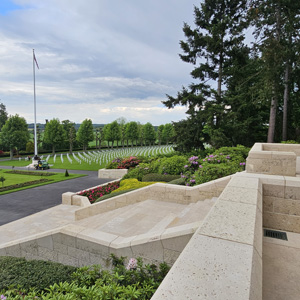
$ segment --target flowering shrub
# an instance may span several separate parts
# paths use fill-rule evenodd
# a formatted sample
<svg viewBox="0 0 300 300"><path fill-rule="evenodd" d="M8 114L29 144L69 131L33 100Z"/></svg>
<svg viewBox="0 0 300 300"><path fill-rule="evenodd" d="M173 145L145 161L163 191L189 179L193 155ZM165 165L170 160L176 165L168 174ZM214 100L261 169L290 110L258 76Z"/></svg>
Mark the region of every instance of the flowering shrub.
<svg viewBox="0 0 300 300"><path fill-rule="evenodd" d="M197 156L193 156L188 159L188 163L184 166L184 170L181 174L181 177L184 178L187 186L191 186L199 184L213 180L219 178L241 171L245 169L245 163L244 161L248 153L249 149L243 146L239 146L237 147L224 147L217 150L213 153L209 155L202 159ZM221 152L223 151L229 151L227 152Z"/></svg>
<svg viewBox="0 0 300 300"><path fill-rule="evenodd" d="M82 191L76 194L88 197L89 201L92 203L93 203L99 198L105 195L110 193L115 190L119 188L120 184L120 181L116 181L118 182L115 182L104 185L91 189Z"/></svg>
<svg viewBox="0 0 300 300"><path fill-rule="evenodd" d="M137 268L137 260L135 258L131 258L128 263L126 269L129 270L133 270Z"/></svg>
<svg viewBox="0 0 300 300"><path fill-rule="evenodd" d="M156 183L157 182L141 182L134 178L130 179L126 179L121 181L120 183L120 187L116 190L113 191L113 193L125 190L137 189L140 188Z"/></svg>
<svg viewBox="0 0 300 300"><path fill-rule="evenodd" d="M142 163L142 159L135 156L131 156L127 158L116 158L105 167L108 169L129 169L133 168L139 164L141 161Z"/></svg>
<svg viewBox="0 0 300 300"><path fill-rule="evenodd" d="M165 158L161 159L159 167L158 173L168 175L166 174L176 175L180 174L183 170L187 162L187 160L185 156L180 156L176 155L174 156L169 158Z"/></svg>

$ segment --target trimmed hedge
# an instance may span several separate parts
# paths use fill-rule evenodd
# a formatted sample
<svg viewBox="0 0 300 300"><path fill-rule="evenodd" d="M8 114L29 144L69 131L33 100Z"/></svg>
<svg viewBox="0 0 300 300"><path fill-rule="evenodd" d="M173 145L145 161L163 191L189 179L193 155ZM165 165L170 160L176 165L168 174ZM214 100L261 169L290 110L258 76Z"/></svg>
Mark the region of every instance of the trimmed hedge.
<svg viewBox="0 0 300 300"><path fill-rule="evenodd" d="M37 291L42 291L55 283L64 282L71 282L71 276L77 269L76 267L61 265L63 264L46 261L34 260L25 260L25 258L9 257L0 257L0 290L5 290L11 288L16 288L24 290L27 292L31 289L35 289Z"/></svg>
<svg viewBox="0 0 300 300"><path fill-rule="evenodd" d="M39 172L29 171L24 171L14 170L12 171L6 171L5 173L15 174L22 175L39 176L52 176L58 173L50 173L46 172L48 173Z"/></svg>
<svg viewBox="0 0 300 300"><path fill-rule="evenodd" d="M174 180L173 180L169 182L166 183L169 184L181 185L185 186L185 178L179 178Z"/></svg>
<svg viewBox="0 0 300 300"><path fill-rule="evenodd" d="M45 179L38 179L40 180L31 181L23 183L11 185L3 187L0 188L0 192L7 191L23 187L25 187L41 183L45 183L46 182L51 181L53 180Z"/></svg>
<svg viewBox="0 0 300 300"><path fill-rule="evenodd" d="M142 178L142 181L145 182L152 182L156 181L161 182L169 182L180 178L180 175L167 175L155 173L151 173L146 175L145 174Z"/></svg>

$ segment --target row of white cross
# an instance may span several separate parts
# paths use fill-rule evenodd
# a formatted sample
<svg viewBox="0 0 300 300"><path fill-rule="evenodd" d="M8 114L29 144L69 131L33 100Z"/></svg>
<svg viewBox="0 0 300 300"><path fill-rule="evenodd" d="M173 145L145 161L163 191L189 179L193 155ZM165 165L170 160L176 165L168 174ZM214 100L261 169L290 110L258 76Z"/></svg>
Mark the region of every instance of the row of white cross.
<svg viewBox="0 0 300 300"><path fill-rule="evenodd" d="M106 164L111 161L117 158L122 158L130 156L154 156L158 154L165 154L169 153L173 151L173 145L164 145L162 146L149 146L130 148L124 148L104 150L93 151L83 152L78 152L77 155L73 153L71 158L68 153L66 154L68 161L72 164L74 160L81 165L82 161L90 165L93 163L99 164L100 165L104 163ZM57 156L56 153L53 157L53 163L57 162L56 161ZM60 154L60 159L63 164L64 162L63 154ZM46 159L47 163L51 156L51 155L48 155ZM42 155L39 159L43 159Z"/></svg>

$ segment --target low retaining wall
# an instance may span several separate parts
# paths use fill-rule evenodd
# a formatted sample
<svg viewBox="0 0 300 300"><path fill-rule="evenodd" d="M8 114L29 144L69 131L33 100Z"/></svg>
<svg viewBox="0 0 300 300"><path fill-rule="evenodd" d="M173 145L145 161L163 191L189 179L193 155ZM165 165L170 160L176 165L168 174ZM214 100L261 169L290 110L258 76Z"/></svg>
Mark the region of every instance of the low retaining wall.
<svg viewBox="0 0 300 300"><path fill-rule="evenodd" d="M252 148L249 153L248 157L246 161L246 171L249 173L256 173L274 175L292 176L296 176L296 166L297 156L300 156L300 146L291 144L272 144L256 143Z"/></svg>
<svg viewBox="0 0 300 300"><path fill-rule="evenodd" d="M158 264L164 262L172 265L176 260L200 224L201 223L197 222L186 225L179 226L162 230L162 232L150 233L129 237L127 238L74 225L68 225L62 228L57 229L16 241L1 245L0 250L0 256L7 256L24 257L28 259L48 260L79 267L88 265L99 264L104 268L111 268L110 255L125 256L128 260L132 257L139 257L143 258L144 263L154 263Z"/></svg>
<svg viewBox="0 0 300 300"><path fill-rule="evenodd" d="M98 178L109 178L114 179L121 178L128 173L128 169L102 169L98 170Z"/></svg>
<svg viewBox="0 0 300 300"><path fill-rule="evenodd" d="M173 202L183 204L195 203L201 200L210 199L214 197L218 197L230 180L232 176L228 176L226 177L196 186L192 187L188 187L169 184L158 183L121 195L105 200L77 210L75 213L75 220L79 220L102 213L146 200L151 199L168 202Z"/></svg>
<svg viewBox="0 0 300 300"><path fill-rule="evenodd" d="M272 178L266 179L261 179L266 182L263 186L263 205L264 209L263 220L264 227L298 233L300 233L300 178L296 177L297 178L278 176L273 176Z"/></svg>

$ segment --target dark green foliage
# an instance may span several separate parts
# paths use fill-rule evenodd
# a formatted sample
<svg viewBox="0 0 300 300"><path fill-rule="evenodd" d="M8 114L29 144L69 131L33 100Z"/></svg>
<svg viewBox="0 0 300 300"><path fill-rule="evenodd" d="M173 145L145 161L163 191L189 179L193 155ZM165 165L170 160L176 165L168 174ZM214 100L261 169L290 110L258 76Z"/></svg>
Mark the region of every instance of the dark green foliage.
<svg viewBox="0 0 300 300"><path fill-rule="evenodd" d="M69 174L67 168L65 172L65 177L69 177Z"/></svg>
<svg viewBox="0 0 300 300"><path fill-rule="evenodd" d="M184 165L187 163L187 158L184 156L174 155L176 156L174 156L170 158L165 158L161 159L158 171L158 173L163 174L167 174L176 175L180 174L183 170Z"/></svg>
<svg viewBox="0 0 300 300"><path fill-rule="evenodd" d="M5 173L9 173L14 174L22 175L39 176L51 176L56 174L58 173L50 173L46 172L48 173L41 172L27 171L14 170L12 171L5 171Z"/></svg>
<svg viewBox="0 0 300 300"><path fill-rule="evenodd" d="M169 182L167 182L168 184L183 185L184 187L185 183L185 178L179 178L174 180L173 180Z"/></svg>
<svg viewBox="0 0 300 300"><path fill-rule="evenodd" d="M19 288L27 292L31 289L35 289L37 291L43 291L51 285L55 283L64 282L64 281L71 282L71 275L77 268L56 263L44 261L32 260L28 261L23 258L9 257L0 257L0 290L7 289L12 287Z"/></svg>
<svg viewBox="0 0 300 300"><path fill-rule="evenodd" d="M12 266L14 275L11 279L19 279L24 287L24 282L32 282L27 286L39 286L44 273L48 278L49 285L45 292L40 293L41 288L28 292L28 290L21 287L17 289L12 288L6 291L2 290L3 286L6 290L6 285L0 286L0 292L6 296L10 295L8 299L92 299L113 299L117 300L132 299L146 300L151 298L155 291L170 269L168 265L163 263L158 266L153 264L144 265L141 259L130 259L131 264L124 266L125 257L118 258L112 254L112 259L113 271L102 270L100 265L96 265L77 269L72 267L62 266L62 269L57 268L55 273L54 265L60 265L48 262L48 271L45 267L46 262L36 261L33 268L24 268L22 264ZM70 269L73 274L71 283L69 273L65 276L67 280L64 279L61 273L65 269ZM43 283L43 289L46 287Z"/></svg>
<svg viewBox="0 0 300 300"><path fill-rule="evenodd" d="M51 181L53 180L45 179L40 179L38 180L30 181L22 183L11 185L5 187L1 187L0 189L0 193L1 192L7 191L20 188L29 186L47 182Z"/></svg>
<svg viewBox="0 0 300 300"><path fill-rule="evenodd" d="M240 166L236 164L232 164L228 163L229 164L222 163L224 164L208 164L204 167L196 172L195 173L195 178L196 184L200 184L203 183L223 177L233 174L242 170Z"/></svg>
<svg viewBox="0 0 300 300"><path fill-rule="evenodd" d="M2 188L4 184L5 179L6 181L5 177L1 176L0 178L0 182L2 182Z"/></svg>
<svg viewBox="0 0 300 300"><path fill-rule="evenodd" d="M139 165L134 168L129 170L129 172L125 175L124 175L122 179L126 179L135 178L139 180L140 181L142 181L143 176L150 173L151 171L149 164L141 163Z"/></svg>
<svg viewBox="0 0 300 300"><path fill-rule="evenodd" d="M145 182L168 182L179 179L180 177L180 175L168 175L155 173L151 173L146 175L145 174L142 178L142 181Z"/></svg>

